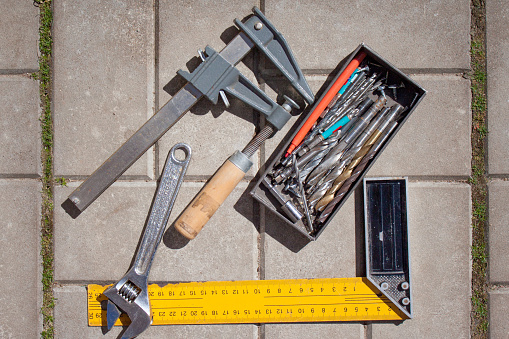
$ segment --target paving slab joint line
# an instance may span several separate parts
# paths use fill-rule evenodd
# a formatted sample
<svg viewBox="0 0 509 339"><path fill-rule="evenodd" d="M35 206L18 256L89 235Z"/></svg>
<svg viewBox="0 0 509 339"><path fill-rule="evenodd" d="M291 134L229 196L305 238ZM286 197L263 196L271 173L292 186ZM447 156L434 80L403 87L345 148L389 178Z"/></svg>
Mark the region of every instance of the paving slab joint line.
<svg viewBox="0 0 509 339"><path fill-rule="evenodd" d="M489 293L504 294L508 294L509 296L509 282L504 282L506 283L492 283L489 289Z"/></svg>
<svg viewBox="0 0 509 339"><path fill-rule="evenodd" d="M31 75L32 74L38 72L38 69L0 69L0 76L5 75L19 75L25 77L30 77Z"/></svg>
<svg viewBox="0 0 509 339"><path fill-rule="evenodd" d="M160 110L159 103L159 80L160 82L159 74L160 40L159 41L160 7L159 0L154 0L154 95L154 106L156 110ZM159 162L160 158L160 152L159 141L157 141L154 146L153 150L154 154L154 164L153 168L154 172L152 177L157 178L160 170Z"/></svg>
<svg viewBox="0 0 509 339"><path fill-rule="evenodd" d="M40 179L42 184L41 201L40 239L40 253L42 296L40 313L42 322L39 327L41 331L40 336L48 339L54 337L54 311L55 299L53 294L54 264L53 231L53 208L54 204L53 189L54 180L53 173L53 123L51 111L51 63L53 42L52 36L53 13L51 0L34 0L33 4L39 8L39 69L31 77L39 80L40 108L41 143L42 147L40 159L42 163L42 175Z"/></svg>
<svg viewBox="0 0 509 339"><path fill-rule="evenodd" d="M400 68L401 71L406 74L419 75L456 75L460 76L470 71L469 69L457 68ZM332 73L335 69L320 69L303 69L302 71L304 75L328 75ZM273 76L278 73L272 70L263 71L263 75L269 76Z"/></svg>
<svg viewBox="0 0 509 339"><path fill-rule="evenodd" d="M372 339L372 323L367 323L369 324L363 324L364 334L364 339Z"/></svg>
<svg viewBox="0 0 509 339"><path fill-rule="evenodd" d="M406 177L408 178L409 182L428 182L445 183L450 182L459 183L463 183L468 184L468 182L469 176L442 176L444 177L438 176L417 176L407 175Z"/></svg>
<svg viewBox="0 0 509 339"><path fill-rule="evenodd" d="M471 186L472 221L471 244L471 322L470 331L473 338L489 336L489 294L490 285L487 274L489 246L487 239L489 230L488 211L489 198L487 194L489 179L487 172L486 118L487 114L486 99L486 80L487 76L486 59L486 2L482 0L471 0L470 4L471 12L471 21L470 34L471 38L470 49L470 56L471 70L464 75L471 82L471 114L472 118L471 135L472 156L471 167L471 178L469 182Z"/></svg>
<svg viewBox="0 0 509 339"><path fill-rule="evenodd" d="M0 174L0 179L41 179L41 175L37 174Z"/></svg>
<svg viewBox="0 0 509 339"><path fill-rule="evenodd" d="M265 209L263 205L255 201L253 207L259 216L259 231L257 236L258 256L258 280L265 280L265 244L266 240L265 231ZM258 153L258 173L263 173L265 166L264 158L265 160L266 150L265 146L266 144L266 140L262 144ZM260 56L257 50L254 55L254 63L253 67L255 76L257 79L261 77L261 72L259 68L259 64ZM266 324L257 324L258 332L258 339L266 339ZM265 14L265 0L259 0L259 9ZM265 126L266 122L263 116L259 120L259 126ZM261 82L260 87L263 92L266 92L266 84Z"/></svg>
<svg viewBox="0 0 509 339"><path fill-rule="evenodd" d="M88 285L95 284L104 286L116 283L119 280L56 280L54 283L54 288L60 288L69 286L80 287L87 287ZM164 281L153 280L149 280L149 284L156 284L160 286L164 286L168 284L175 284L195 282L207 282L205 281L176 281L172 280Z"/></svg>
<svg viewBox="0 0 509 339"><path fill-rule="evenodd" d="M128 182L155 182L159 180L159 176L154 177L156 178L151 178L147 176L140 176L134 175L132 176L123 176L116 180L115 183ZM208 180L212 177L212 173L211 175L189 175L185 176L184 182L204 182ZM83 181L85 180L90 176L84 175L59 175L58 177L64 178L68 183L72 182ZM241 180L244 182L249 182L253 180L254 176L250 175L245 177ZM6 175L9 176L17 176L15 175ZM0 178L2 178L2 174L0 174Z"/></svg>
<svg viewBox="0 0 509 339"><path fill-rule="evenodd" d="M114 182L120 182L139 181L155 181L155 180L145 175L125 175L127 176L122 176ZM68 181L83 181L85 180L90 176L86 175L67 175L63 174L65 175L58 175L58 177L62 177L66 179Z"/></svg>
<svg viewBox="0 0 509 339"><path fill-rule="evenodd" d="M509 181L509 174L491 174L486 176L490 183L493 179L497 179L503 181Z"/></svg>

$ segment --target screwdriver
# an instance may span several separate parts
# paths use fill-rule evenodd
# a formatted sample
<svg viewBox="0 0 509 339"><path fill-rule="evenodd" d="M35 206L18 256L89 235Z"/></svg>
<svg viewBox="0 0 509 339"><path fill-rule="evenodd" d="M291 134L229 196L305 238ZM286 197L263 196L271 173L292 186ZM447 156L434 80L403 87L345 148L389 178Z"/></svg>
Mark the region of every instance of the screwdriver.
<svg viewBox="0 0 509 339"><path fill-rule="evenodd" d="M360 52L349 64L338 78L324 97L310 115L292 141L286 153L285 157L288 157L298 145L302 142L309 131L313 126L316 121L338 92L343 85L344 85L351 75L360 64L366 56L366 52Z"/></svg>
<svg viewBox="0 0 509 339"><path fill-rule="evenodd" d="M248 144L242 151L236 151L217 171L177 219L174 224L178 232L189 239L194 239L209 220L237 185L242 179L253 164L250 160L251 157L266 139L272 135L275 129L272 125L266 125ZM285 96L285 102L281 107L288 112L293 108L300 108L293 100Z"/></svg>

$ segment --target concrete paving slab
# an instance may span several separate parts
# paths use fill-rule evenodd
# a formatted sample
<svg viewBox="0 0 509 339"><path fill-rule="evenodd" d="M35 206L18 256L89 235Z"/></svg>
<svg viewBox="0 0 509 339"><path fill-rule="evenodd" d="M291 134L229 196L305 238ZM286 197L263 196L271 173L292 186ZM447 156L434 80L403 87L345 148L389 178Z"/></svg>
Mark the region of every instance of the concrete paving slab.
<svg viewBox="0 0 509 339"><path fill-rule="evenodd" d="M447 76L422 75L411 77L429 92L394 138L369 172L370 176L419 176L442 177L469 177L471 172L471 144L470 135L471 125L470 102L471 98L469 81L458 76Z"/></svg>
<svg viewBox="0 0 509 339"><path fill-rule="evenodd" d="M507 88L509 85L509 80L506 75L509 70L509 41L506 40L509 33L509 9L505 1L495 0L486 3L486 37L487 59L487 94L488 92L487 102L489 111L488 126L488 172L492 175L505 175L509 174L509 160L507 148L507 144L509 141L509 134L507 128L509 124L509 118L506 113L509 99Z"/></svg>
<svg viewBox="0 0 509 339"><path fill-rule="evenodd" d="M413 288L414 318L399 325L387 324L372 324L372 338L447 338L453 333L455 338L470 338L470 302L471 280L470 254L471 236L471 214L470 187L466 184L438 182L410 182L409 187L409 220L410 252Z"/></svg>
<svg viewBox="0 0 509 339"><path fill-rule="evenodd" d="M509 215L509 211L507 207L507 202L509 198L509 182L500 180L494 180L488 185L489 197L488 195L489 203L489 252L489 278L492 283L509 283L509 268L506 266L509 259L509 249L507 245L509 241L509 225L508 221Z"/></svg>
<svg viewBox="0 0 509 339"><path fill-rule="evenodd" d="M95 0L82 3L70 1L60 1L54 4L53 47L53 101L55 140L54 151L55 159L54 163L56 176L80 176L89 175L101 164L154 113L154 58L154 11L152 3L132 0L124 2L104 2ZM125 173L141 177L153 177L153 155L150 150Z"/></svg>
<svg viewBox="0 0 509 339"><path fill-rule="evenodd" d="M40 324L40 311L42 296L41 276L40 272L39 241L39 233L41 197L40 193L41 185L38 180L22 180L14 179L8 180L0 179L0 213L2 217L0 223L0 260L1 264L0 285L0 292L2 296L0 300L0 308L5 311L0 312L0 338L36 338L42 330Z"/></svg>
<svg viewBox="0 0 509 339"><path fill-rule="evenodd" d="M158 106L164 105L172 96L166 92L173 94L184 85L185 81L175 74L180 69L191 71L199 64L197 60L197 49L205 49L206 44L219 52L236 34L237 30L231 27L235 18L241 19L249 14L256 1L229 1L224 0L214 2L198 1L191 4L172 1L162 1L159 5L159 64L158 68L159 86ZM256 118L253 110L236 99L230 97L231 108L226 108L221 101L216 105L204 98L159 140L159 169L163 166L168 152L175 143L183 141L190 144L193 149L193 156L188 175L201 176L211 176L227 158L237 150L242 150L254 135ZM256 85L256 80L253 74L245 64L241 63L236 67ZM256 172L258 155L252 157L256 165L247 174L253 176ZM252 58L247 57L246 62L251 66Z"/></svg>
<svg viewBox="0 0 509 339"><path fill-rule="evenodd" d="M0 79L0 108L2 111L0 146L0 176L6 176L37 177L41 175L40 156L41 149L40 144L39 97L38 82L23 76L2 76Z"/></svg>
<svg viewBox="0 0 509 339"><path fill-rule="evenodd" d="M356 241L357 237L355 227L356 223L355 216L360 214L355 212L354 199L349 199L316 242L309 243L303 236L299 234L270 211L266 211L265 259L265 279L290 279L352 277L356 277ZM363 328L360 324L320 323L313 324L265 324L266 338L327 338L364 338Z"/></svg>
<svg viewBox="0 0 509 339"><path fill-rule="evenodd" d="M100 327L87 327L87 291L85 286L69 285L54 288L55 302L55 338L71 338L76 336L76 333L80 333L80 338L96 338L100 337L105 339L116 338L122 331L122 327L114 327L108 334L103 334L103 329ZM151 326L139 337L151 339L166 337L187 338L241 338L252 339L257 338L258 328L254 325L206 325L188 326L181 325L177 326Z"/></svg>
<svg viewBox="0 0 509 339"><path fill-rule="evenodd" d="M276 324L266 325L265 334L265 338L291 338L308 339L331 338L354 339L365 339L364 330L364 326L356 324L323 324Z"/></svg>
<svg viewBox="0 0 509 339"><path fill-rule="evenodd" d="M204 49L208 45L218 52L237 34L237 29L233 22L235 18L241 19L252 13L252 6L258 6L258 1L222 0L212 2L200 0L189 3L164 0L159 2L159 72L160 106L171 98L163 89L176 74L179 69L189 70L185 67L190 61L190 65L195 67L199 64L197 50Z"/></svg>
<svg viewBox="0 0 509 339"><path fill-rule="evenodd" d="M266 228L265 257L265 279L297 279L343 277L356 277L356 271L356 215L354 198L348 200L336 216L327 227L317 241L311 243L290 226L285 223L268 209L266 212Z"/></svg>
<svg viewBox="0 0 509 339"><path fill-rule="evenodd" d="M144 226L154 194L156 186L154 182L121 182L113 185L77 219L72 219L60 208L55 208L55 280L60 282L77 281L115 281L121 278L129 267ZM238 186L196 238L186 245L170 232L165 234L156 254L150 274L150 281L159 281L163 282L180 281L242 280L257 278L258 257L257 246L257 231L251 221L253 217L253 201L244 192L248 185L244 182ZM171 224L204 184L202 183L183 183L170 218ZM73 182L67 187L55 187L55 199L57 207L80 182Z"/></svg>
<svg viewBox="0 0 509 339"><path fill-rule="evenodd" d="M504 338L509 338L509 324L508 320L509 308L509 288L502 288L502 289L491 291L489 294L489 338L495 339Z"/></svg>
<svg viewBox="0 0 509 339"><path fill-rule="evenodd" d="M468 81L458 76L414 75L413 79L429 92L388 146L369 172L370 176L397 176L468 177L470 173L471 150L470 137L471 116L470 111L470 85ZM282 147L285 141L298 126L298 117L290 119L285 128L265 143L265 153L267 160L277 147ZM308 81L315 94L326 80L326 76L308 76Z"/></svg>
<svg viewBox="0 0 509 339"><path fill-rule="evenodd" d="M0 36L0 71L3 73L26 72L33 72L38 69L38 49L39 27L39 9L30 1L7 0L2 2L3 9L0 14L0 29L2 33Z"/></svg>
<svg viewBox="0 0 509 339"><path fill-rule="evenodd" d="M470 69L469 51L470 47L470 18L469 1L463 0L444 2L423 1L415 0L403 2L389 0L375 4L366 0L349 3L340 3L323 0L313 2L284 0L285 1L266 1L265 6L266 15L283 34L294 51L302 69L333 69L339 60L352 51L362 42L375 49L390 62L404 69L412 68L437 70L444 69Z"/></svg>

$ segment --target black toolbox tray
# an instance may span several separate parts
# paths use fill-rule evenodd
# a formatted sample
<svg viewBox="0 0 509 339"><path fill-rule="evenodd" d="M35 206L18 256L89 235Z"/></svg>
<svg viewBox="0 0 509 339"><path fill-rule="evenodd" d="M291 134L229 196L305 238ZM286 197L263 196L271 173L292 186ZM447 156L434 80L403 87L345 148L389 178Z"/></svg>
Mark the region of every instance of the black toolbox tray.
<svg viewBox="0 0 509 339"><path fill-rule="evenodd" d="M264 205L273 212L285 222L304 235L310 240L316 240L321 234L332 219L355 189L362 181L365 175L383 151L387 145L397 133L426 94L426 90L420 86L410 78L379 55L369 47L362 43L343 61L342 65L336 73L321 96L314 103L308 111L309 115L326 94L350 62L358 53L365 52L366 56L362 64L368 64L384 75L388 84L395 84L399 87L395 91L389 88L385 91L387 98L387 108L396 102L406 108L402 115L398 120L398 124L385 141L380 149L349 189L344 198L337 205L326 221L317 228L313 233L309 233L304 224L303 219L295 223L291 222L282 212L280 205L274 197L268 190L262 182L263 180L284 155L293 138L298 132L304 123L307 116L303 119L297 128L292 127L293 134L289 137L285 137L286 143L276 148L277 156L271 156L272 161L267 165L265 170L250 193L255 199ZM284 195L281 189L280 184L275 188Z"/></svg>

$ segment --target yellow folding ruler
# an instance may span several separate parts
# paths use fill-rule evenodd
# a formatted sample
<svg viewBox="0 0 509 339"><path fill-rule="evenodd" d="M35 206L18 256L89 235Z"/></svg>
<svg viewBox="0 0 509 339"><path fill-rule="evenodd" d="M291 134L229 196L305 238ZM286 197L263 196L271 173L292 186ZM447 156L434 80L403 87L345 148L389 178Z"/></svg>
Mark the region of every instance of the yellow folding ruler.
<svg viewBox="0 0 509 339"><path fill-rule="evenodd" d="M161 287L155 284L149 286L150 303L153 320L153 325L191 324L258 323L296 322L368 321L400 321L408 318L365 277L351 278L302 279L292 280L267 280L200 282L169 284ZM88 318L89 326L106 326L106 309L101 302L108 300L102 293L109 286L95 285L88 285ZM129 325L129 318L124 313L115 325Z"/></svg>

